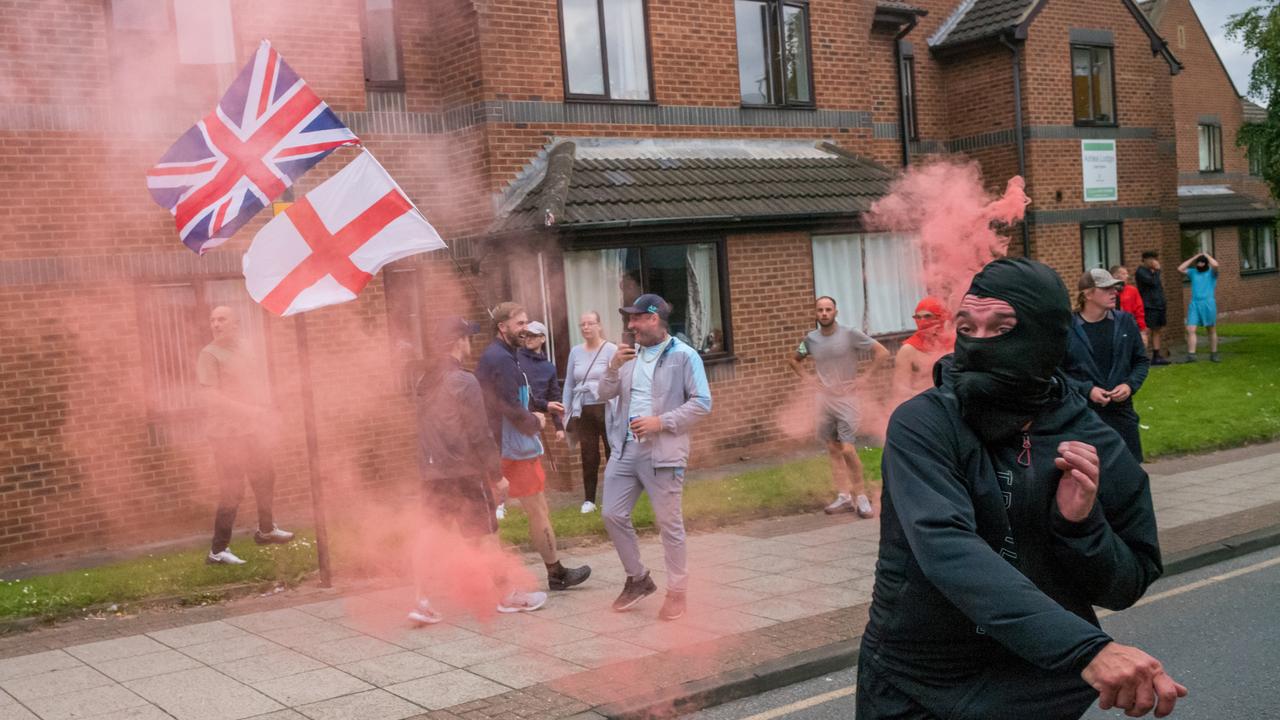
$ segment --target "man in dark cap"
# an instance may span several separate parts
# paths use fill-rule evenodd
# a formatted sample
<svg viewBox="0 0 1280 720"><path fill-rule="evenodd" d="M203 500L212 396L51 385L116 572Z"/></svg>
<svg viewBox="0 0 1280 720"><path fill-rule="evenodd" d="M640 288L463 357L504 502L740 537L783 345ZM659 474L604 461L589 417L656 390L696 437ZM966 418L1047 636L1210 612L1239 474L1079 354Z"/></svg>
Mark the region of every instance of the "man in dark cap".
<svg viewBox="0 0 1280 720"><path fill-rule="evenodd" d="M890 420L884 454L880 551L872 604L859 659L857 720L1078 718L1096 698L1102 708L1119 707L1136 717L1155 709L1157 718L1167 715L1186 690L1165 674L1159 662L1139 649L1118 644L1099 628L1093 605L1119 610L1135 603L1162 571L1148 478L1124 444L1068 387L1058 368L1066 350L1072 317L1065 286L1048 266L1022 258L992 261L975 277L956 314L956 351L935 366L935 387L900 405Z"/></svg>
<svg viewBox="0 0 1280 720"><path fill-rule="evenodd" d="M614 611L627 611L657 589L642 560L631 513L643 491L649 495L663 546L667 575L667 594L658 618L671 621L685 615L688 580L682 502L685 469L689 454L691 429L711 412L711 395L702 360L696 350L669 334L667 322L672 307L656 294L643 294L621 311L627 318L627 329L634 334L634 344L620 344L597 388L597 398L605 402L618 397L618 406L606 432L612 451L604 477L603 521L627 574L623 590L613 604Z"/></svg>

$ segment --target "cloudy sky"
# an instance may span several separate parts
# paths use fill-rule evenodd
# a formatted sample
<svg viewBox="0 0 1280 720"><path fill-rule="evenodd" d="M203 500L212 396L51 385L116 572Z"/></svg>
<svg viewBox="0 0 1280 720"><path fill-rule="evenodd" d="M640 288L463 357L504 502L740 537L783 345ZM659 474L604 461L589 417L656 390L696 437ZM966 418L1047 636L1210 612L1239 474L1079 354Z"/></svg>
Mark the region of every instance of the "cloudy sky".
<svg viewBox="0 0 1280 720"><path fill-rule="evenodd" d="M1238 41L1227 40L1223 27L1230 15L1239 13L1259 3L1249 0L1192 0L1192 4L1228 70L1239 92L1247 94L1250 69L1254 58L1249 55ZM1177 52L1174 38L1167 38L1173 48L1176 56Z"/></svg>

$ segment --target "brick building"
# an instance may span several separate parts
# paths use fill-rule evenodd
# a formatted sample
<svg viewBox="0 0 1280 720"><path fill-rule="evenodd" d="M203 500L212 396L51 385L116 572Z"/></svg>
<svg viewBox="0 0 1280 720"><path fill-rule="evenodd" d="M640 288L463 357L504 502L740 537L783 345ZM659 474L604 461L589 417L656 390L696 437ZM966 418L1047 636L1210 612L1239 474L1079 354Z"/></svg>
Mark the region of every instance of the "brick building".
<svg viewBox="0 0 1280 720"><path fill-rule="evenodd" d="M1265 119L1266 112L1240 95L1189 0L1153 0L1142 7L1162 35L1168 38L1187 69L1174 79L1173 90L1177 143L1178 213L1181 230L1179 261L1197 252L1207 251L1221 262L1218 290L1219 311L1227 313L1280 304L1280 276L1277 272L1275 225L1276 206L1266 182L1261 178L1258 158L1236 142L1242 124Z"/></svg>
<svg viewBox="0 0 1280 720"><path fill-rule="evenodd" d="M842 319L892 341L911 324L920 259L906 237L865 231L861 217L903 164L950 152L977 159L993 190L1021 171L1033 202L1026 227L1015 229L1014 249L1049 262L1070 279L1090 264L1135 263L1144 249L1180 252L1177 162L1182 134L1171 100L1184 62L1130 0L885 0L316 0L300 11L247 0L61 0L34 5L0 0L10 30L0 69L0 175L7 189L0 256L0 567L27 558L203 531L212 513L211 467L192 390L194 354L207 340L205 316L213 304L231 304L266 358L285 428L277 457L279 502L287 515L307 512L307 457L301 422L297 321L265 316L248 299L238 278L239 257L265 217L202 258L180 247L168 216L149 201L142 178L149 165L204 111L265 36L378 156L450 244L450 251L403 261L381 273L356 302L308 314L322 468L339 496L411 493L414 459L404 367L422 353L422 318L449 309L484 318L483 308L515 297L547 324L559 359L574 341L576 313L593 308L613 322L612 307L643 289L664 293L676 306L673 328L706 355L717 408L695 442L695 463L710 464L795 443L778 412L795 394L783 359L809 326L815 293L840 298ZM340 151L305 177L300 194L343 165L351 151ZM1170 279L1171 306L1182 288Z"/></svg>

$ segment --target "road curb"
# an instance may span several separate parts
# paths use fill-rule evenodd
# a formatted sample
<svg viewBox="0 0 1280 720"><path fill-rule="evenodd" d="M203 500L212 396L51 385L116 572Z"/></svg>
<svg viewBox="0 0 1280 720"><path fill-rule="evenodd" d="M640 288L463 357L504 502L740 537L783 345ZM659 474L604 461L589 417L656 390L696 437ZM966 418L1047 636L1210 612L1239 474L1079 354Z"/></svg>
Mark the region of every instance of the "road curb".
<svg viewBox="0 0 1280 720"><path fill-rule="evenodd" d="M581 717L614 720L654 720L668 718L766 692L851 667L856 664L861 636L790 655L749 668L730 671L705 679L682 684L657 695L599 706ZM1164 577L1171 577L1261 550L1280 545L1280 524L1198 546L1170 555L1164 563Z"/></svg>

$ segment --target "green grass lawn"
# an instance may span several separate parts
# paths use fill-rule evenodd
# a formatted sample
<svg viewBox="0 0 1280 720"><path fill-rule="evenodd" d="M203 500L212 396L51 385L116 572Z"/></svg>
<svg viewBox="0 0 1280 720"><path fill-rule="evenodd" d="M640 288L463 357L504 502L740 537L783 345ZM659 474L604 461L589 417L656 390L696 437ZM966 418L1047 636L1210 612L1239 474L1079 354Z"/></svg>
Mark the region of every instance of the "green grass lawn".
<svg viewBox="0 0 1280 720"><path fill-rule="evenodd" d="M1223 326L1220 333L1234 341L1222 344L1223 363L1209 363L1205 352L1200 363L1154 368L1135 400L1143 424L1142 436L1148 459L1228 447L1280 438L1280 395L1277 391L1277 370L1280 365L1280 324L1239 324ZM316 568L310 536L300 535L302 541L289 546L258 547L246 539L233 544L233 551L250 562L241 567L210 567L203 564L204 549L158 555L83 571L65 572L22 581L0 582L0 618L57 617L113 603L123 604L161 598L185 603L219 599L229 586L249 584L295 584ZM816 510L830 500L830 473L824 455L727 476L691 482L685 492L684 509L689 528L711 528L750 518ZM599 513L582 515L575 506L553 510L553 521L560 538L604 537L605 531ZM515 503L500 529L504 541L522 545L528 542L528 522ZM335 573L340 576L358 571L357 564L343 549L344 531L336 527L332 540ZM869 481L878 483L880 450L870 448L861 452ZM646 497L641 499L632 516L638 529L653 527L653 513Z"/></svg>

